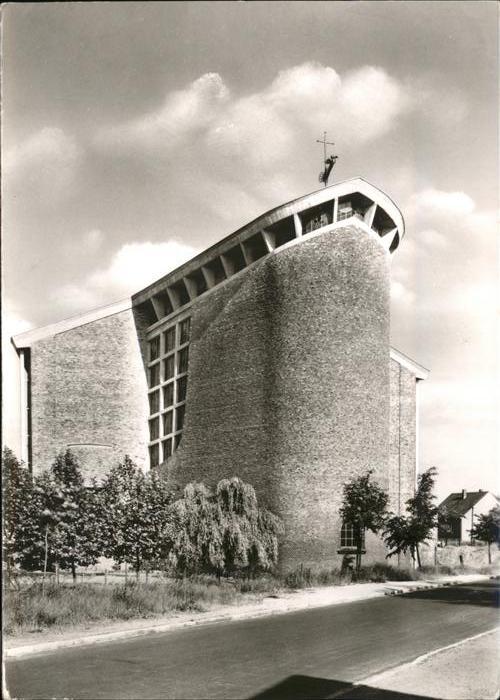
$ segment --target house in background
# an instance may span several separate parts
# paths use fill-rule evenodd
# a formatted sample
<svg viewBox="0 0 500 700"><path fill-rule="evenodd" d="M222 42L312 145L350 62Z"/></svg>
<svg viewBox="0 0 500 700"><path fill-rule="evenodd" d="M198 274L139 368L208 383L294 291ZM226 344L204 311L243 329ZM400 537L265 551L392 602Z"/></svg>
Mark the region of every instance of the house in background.
<svg viewBox="0 0 500 700"><path fill-rule="evenodd" d="M488 512L499 505L499 499L491 492L480 490L468 493L465 489L459 492L451 493L439 506L440 514L438 522L438 539L448 544L467 544L472 543L470 532L475 518Z"/></svg>

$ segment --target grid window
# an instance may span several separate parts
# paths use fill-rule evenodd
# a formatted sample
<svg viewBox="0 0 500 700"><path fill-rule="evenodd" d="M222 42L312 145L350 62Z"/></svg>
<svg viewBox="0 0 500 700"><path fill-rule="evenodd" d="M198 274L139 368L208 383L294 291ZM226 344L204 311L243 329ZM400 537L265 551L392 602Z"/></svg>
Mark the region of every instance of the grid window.
<svg viewBox="0 0 500 700"><path fill-rule="evenodd" d="M173 405L174 401L174 384L175 383L171 382L163 387L163 408L167 408Z"/></svg>
<svg viewBox="0 0 500 700"><path fill-rule="evenodd" d="M187 372L188 366L188 347L181 349L178 355L178 373L181 374Z"/></svg>
<svg viewBox="0 0 500 700"><path fill-rule="evenodd" d="M150 414L156 414L160 409L160 391L158 390L149 394Z"/></svg>
<svg viewBox="0 0 500 700"><path fill-rule="evenodd" d="M341 530L341 547L345 547L354 548L356 547L354 528L350 523L343 523ZM365 534L363 531L362 536L362 548L365 549Z"/></svg>
<svg viewBox="0 0 500 700"><path fill-rule="evenodd" d="M189 342L190 338L190 318L183 320L180 324L180 345Z"/></svg>
<svg viewBox="0 0 500 700"><path fill-rule="evenodd" d="M150 461L151 467L157 467L159 464L159 446L158 444L154 444L149 447Z"/></svg>
<svg viewBox="0 0 500 700"><path fill-rule="evenodd" d="M163 461L166 461L172 454L172 438L162 441L162 457Z"/></svg>
<svg viewBox="0 0 500 700"><path fill-rule="evenodd" d="M184 424L187 389L187 376L189 361L190 319L188 318L162 331L161 335L153 337L149 344L149 386L156 389L148 394L150 415L149 422L151 467L168 459L180 444Z"/></svg>
<svg viewBox="0 0 500 700"><path fill-rule="evenodd" d="M149 386L154 387L160 383L160 364L158 363L149 368Z"/></svg>
<svg viewBox="0 0 500 700"><path fill-rule="evenodd" d="M160 335L151 340L149 344L150 354L149 361L153 361L159 358L160 354Z"/></svg>
<svg viewBox="0 0 500 700"><path fill-rule="evenodd" d="M175 347L176 327L174 326L166 331L164 334L164 349L165 353L171 352Z"/></svg>
<svg viewBox="0 0 500 700"><path fill-rule="evenodd" d="M163 435L168 435L172 433L173 431L173 412L172 410L165 413L163 415Z"/></svg>
<svg viewBox="0 0 500 700"><path fill-rule="evenodd" d="M173 354L169 356L164 360L164 380L170 379L174 376L175 368L175 355Z"/></svg>
<svg viewBox="0 0 500 700"><path fill-rule="evenodd" d="M151 442L159 437L159 419L158 417L149 421L150 437Z"/></svg>
<svg viewBox="0 0 500 700"><path fill-rule="evenodd" d="M176 410L176 430L178 431L182 430L184 422L185 408L185 404L178 406Z"/></svg>
<svg viewBox="0 0 500 700"><path fill-rule="evenodd" d="M181 402L186 400L187 384L187 376L184 376L177 380L177 402Z"/></svg>

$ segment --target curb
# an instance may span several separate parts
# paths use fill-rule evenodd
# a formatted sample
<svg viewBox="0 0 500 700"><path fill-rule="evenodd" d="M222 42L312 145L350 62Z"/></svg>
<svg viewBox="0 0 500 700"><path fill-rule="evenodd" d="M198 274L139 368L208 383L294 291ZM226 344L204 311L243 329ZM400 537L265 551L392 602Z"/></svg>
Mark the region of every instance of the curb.
<svg viewBox="0 0 500 700"><path fill-rule="evenodd" d="M439 589L445 587L455 586L465 583L462 581L448 581L434 584L428 584L417 586L412 586L403 588L399 588L388 591L386 591L384 595L389 596L399 596L407 594L413 592L422 590ZM500 577L490 577L490 579L496 578L500 578Z"/></svg>

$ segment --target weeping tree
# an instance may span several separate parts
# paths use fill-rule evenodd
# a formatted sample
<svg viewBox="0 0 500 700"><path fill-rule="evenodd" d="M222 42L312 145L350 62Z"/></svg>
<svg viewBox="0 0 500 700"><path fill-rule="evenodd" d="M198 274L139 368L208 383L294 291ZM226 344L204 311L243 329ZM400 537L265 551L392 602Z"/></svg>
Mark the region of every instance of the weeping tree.
<svg viewBox="0 0 500 700"><path fill-rule="evenodd" d="M237 477L219 481L215 494L218 518L220 525L225 570L229 575L239 570L253 576L258 571L268 571L277 565L279 538L284 532L280 519L265 508L259 508L254 488Z"/></svg>
<svg viewBox="0 0 500 700"><path fill-rule="evenodd" d="M343 522L352 526L356 551L356 572L360 571L364 534L367 530L376 533L383 528L387 513L388 495L372 478L373 470L369 470L364 474L346 483L343 488L343 500L340 512Z"/></svg>
<svg viewBox="0 0 500 700"><path fill-rule="evenodd" d="M253 575L258 571L271 570L278 562L278 541L283 531L281 521L266 509L259 507L254 488L236 477L219 481L214 492L201 483L191 483L185 487L182 498L173 503L170 510L170 541L168 547L169 562L181 574L200 573L210 573L232 575L238 572Z"/></svg>

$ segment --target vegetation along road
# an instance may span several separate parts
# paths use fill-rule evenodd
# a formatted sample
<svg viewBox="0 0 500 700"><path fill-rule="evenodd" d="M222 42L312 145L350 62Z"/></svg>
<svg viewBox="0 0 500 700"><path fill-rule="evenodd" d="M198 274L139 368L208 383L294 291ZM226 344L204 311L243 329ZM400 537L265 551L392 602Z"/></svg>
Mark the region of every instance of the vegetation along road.
<svg viewBox="0 0 500 700"><path fill-rule="evenodd" d="M355 689L349 690L354 682L428 652L491 629L498 624L497 602L498 584L492 581L423 591L400 597L389 597L244 621L218 623L81 649L70 649L7 662L7 681L12 697L25 698L271 698L315 698L336 696L357 697Z"/></svg>

